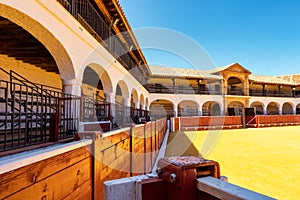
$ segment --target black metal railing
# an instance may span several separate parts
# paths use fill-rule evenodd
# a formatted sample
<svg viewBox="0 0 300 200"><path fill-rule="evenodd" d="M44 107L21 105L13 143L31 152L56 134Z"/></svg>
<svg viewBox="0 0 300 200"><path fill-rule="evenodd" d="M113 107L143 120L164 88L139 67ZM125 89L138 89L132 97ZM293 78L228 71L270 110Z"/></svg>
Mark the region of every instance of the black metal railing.
<svg viewBox="0 0 300 200"><path fill-rule="evenodd" d="M80 22L106 49L141 83L144 82L147 77L143 77L141 69L137 66L141 64L133 60L129 53L129 49L120 41L119 37L112 32L111 28L113 22L109 22L109 26L105 21L99 10L95 5L92 0L57 0L60 4Z"/></svg>
<svg viewBox="0 0 300 200"><path fill-rule="evenodd" d="M221 91L220 90L216 90L205 88L206 89L201 89L197 86L177 86L173 87L172 85L163 85L157 86L157 84L148 84L143 86L151 93L155 93L174 94L198 94L217 95L221 95Z"/></svg>
<svg viewBox="0 0 300 200"><path fill-rule="evenodd" d="M244 93L243 89L237 88L233 89L228 89L227 91L227 95L234 95L243 96L244 94Z"/></svg>
<svg viewBox="0 0 300 200"><path fill-rule="evenodd" d="M272 90L268 90L262 91L264 90L258 90L250 89L249 92L250 96L258 96L275 97L297 97L296 93L292 91L286 91Z"/></svg>
<svg viewBox="0 0 300 200"><path fill-rule="evenodd" d="M0 80L0 152L32 145L44 143L51 141L56 141L68 138L72 138L78 127L80 112L80 99L72 95L63 94L61 91L55 90L45 89L46 87L39 86L23 78L19 75L18 77L11 75L14 73L9 73L0 68L3 71L12 76L11 78L12 81Z"/></svg>

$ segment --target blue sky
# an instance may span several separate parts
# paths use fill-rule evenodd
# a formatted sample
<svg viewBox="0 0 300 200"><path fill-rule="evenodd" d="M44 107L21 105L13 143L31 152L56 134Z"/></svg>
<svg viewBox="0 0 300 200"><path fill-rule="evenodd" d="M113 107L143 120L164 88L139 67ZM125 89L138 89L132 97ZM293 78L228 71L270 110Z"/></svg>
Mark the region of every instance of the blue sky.
<svg viewBox="0 0 300 200"><path fill-rule="evenodd" d="M187 1L168 0L119 0L122 7L133 30L149 27L155 27L173 30L184 35L197 42L210 56L215 66L210 66L210 68L222 66L237 62L248 69L254 74L267 75L300 74L300 1L292 0L194 0ZM186 67L203 69L207 69L208 66L195 66L195 63L176 55L171 52L144 48L142 44L141 47L149 65L165 65L175 67ZM141 38L137 37L140 43ZM156 36L150 40L155 40Z"/></svg>

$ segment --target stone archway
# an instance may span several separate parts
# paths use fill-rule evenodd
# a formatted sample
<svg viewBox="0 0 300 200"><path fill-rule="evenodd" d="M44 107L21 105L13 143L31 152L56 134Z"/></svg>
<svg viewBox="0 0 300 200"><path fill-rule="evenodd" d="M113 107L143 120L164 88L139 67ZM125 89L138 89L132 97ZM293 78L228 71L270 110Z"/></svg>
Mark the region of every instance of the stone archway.
<svg viewBox="0 0 300 200"><path fill-rule="evenodd" d="M293 107L291 103L286 102L286 103L283 104L282 109L282 114L285 115L291 115L295 112L293 112Z"/></svg>
<svg viewBox="0 0 300 200"><path fill-rule="evenodd" d="M29 33L40 42L41 42L50 53L54 59L56 63L58 69L62 80L72 80L76 78L75 72L72 60L67 51L62 43L51 31L46 28L47 24L41 24L38 17L34 19L25 13L14 8L4 4L0 4L1 16L16 24L21 27Z"/></svg>
<svg viewBox="0 0 300 200"><path fill-rule="evenodd" d="M267 107L267 114L270 115L278 115L279 113L279 104L274 102L270 102Z"/></svg>
<svg viewBox="0 0 300 200"><path fill-rule="evenodd" d="M230 95L244 95L243 84L243 83L239 78L235 77L229 77L227 81L228 85L228 89L227 94Z"/></svg>
<svg viewBox="0 0 300 200"><path fill-rule="evenodd" d="M178 105L178 116L198 116L198 108L199 106L197 102L188 100L183 100L185 101L181 101Z"/></svg>
<svg viewBox="0 0 300 200"><path fill-rule="evenodd" d="M296 114L300 114L300 102L296 107Z"/></svg>
<svg viewBox="0 0 300 200"><path fill-rule="evenodd" d="M202 107L202 115L205 116L219 116L221 113L220 107L219 103L218 103L214 101L207 101L209 102L205 102Z"/></svg>
<svg viewBox="0 0 300 200"><path fill-rule="evenodd" d="M154 101L150 104L150 112L151 120L162 119L160 118L169 117L174 117L174 106L172 102L167 100L162 99L158 99Z"/></svg>
<svg viewBox="0 0 300 200"><path fill-rule="evenodd" d="M231 102L228 106L228 115L231 116L237 116L242 115L243 110L244 108L244 104L238 101L235 101Z"/></svg>
<svg viewBox="0 0 300 200"><path fill-rule="evenodd" d="M262 102L253 102L250 106L250 108L254 108L255 110L256 115L263 115L264 113L264 106Z"/></svg>

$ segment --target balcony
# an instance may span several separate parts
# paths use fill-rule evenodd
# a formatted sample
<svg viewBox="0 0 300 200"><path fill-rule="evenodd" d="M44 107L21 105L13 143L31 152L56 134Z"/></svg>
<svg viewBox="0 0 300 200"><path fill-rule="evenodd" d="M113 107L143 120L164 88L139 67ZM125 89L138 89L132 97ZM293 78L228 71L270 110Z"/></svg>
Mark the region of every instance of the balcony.
<svg viewBox="0 0 300 200"><path fill-rule="evenodd" d="M265 90L267 91L260 90L256 90L250 89L249 92L250 96L258 96L275 97L299 97L298 91L287 91L271 90Z"/></svg>
<svg viewBox="0 0 300 200"><path fill-rule="evenodd" d="M244 94L244 93L243 89L237 88L233 89L233 88L229 89L228 89L227 93L228 95L232 95L243 96Z"/></svg>
<svg viewBox="0 0 300 200"><path fill-rule="evenodd" d="M143 74L147 70L140 64L143 64L142 60L134 60L129 50L124 43L122 43L119 37L116 37L116 35L112 30L112 25L105 22L103 15L95 3L91 0L57 0L77 21L89 31L91 35L95 38L116 58L138 81L142 83L148 78L147 73ZM142 56L140 55L135 55L137 58ZM137 51L136 49L132 51Z"/></svg>
<svg viewBox="0 0 300 200"><path fill-rule="evenodd" d="M173 87L172 85L151 84L146 84L145 87L150 93L154 93L173 94L195 94L214 95L221 95L221 91L219 90L215 90L206 88L202 89L204 88L199 89L197 85L183 86L177 86Z"/></svg>

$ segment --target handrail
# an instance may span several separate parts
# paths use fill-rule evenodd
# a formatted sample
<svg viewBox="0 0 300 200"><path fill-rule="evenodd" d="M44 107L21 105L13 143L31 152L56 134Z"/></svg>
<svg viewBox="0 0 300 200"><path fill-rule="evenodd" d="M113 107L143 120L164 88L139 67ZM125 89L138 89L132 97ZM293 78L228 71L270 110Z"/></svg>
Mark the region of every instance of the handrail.
<svg viewBox="0 0 300 200"><path fill-rule="evenodd" d="M258 193L239 186L222 181L222 180L211 177L206 177L197 179L197 189L210 195L214 197L216 197L220 199L231 200L242 200L240 199L247 200L254 200L252 199L259 200L273 200L275 199Z"/></svg>
<svg viewBox="0 0 300 200"><path fill-rule="evenodd" d="M63 95L64 94L60 88L56 88L51 86L44 85L35 83L30 81L16 72L12 70L9 71L11 72L8 72L5 70L1 68L0 69L0 70L4 72L5 73L10 76L10 83L14 83L11 81L14 79L25 85L32 90L38 93L43 93L43 92L48 95L52 96L51 91L59 93L61 95ZM50 89L45 89L42 87L47 87ZM32 85L33 86L28 85L28 83ZM38 91L39 88L42 91ZM16 76L12 75L14 74L18 76ZM20 78L16 77L19 76ZM50 90L50 94L49 92ZM23 79L20 79L21 78Z"/></svg>
<svg viewBox="0 0 300 200"><path fill-rule="evenodd" d="M25 84L28 83L29 83L39 88L42 88L43 90L43 87L46 87L50 89L54 89L60 91L61 91L61 88L59 88L55 87L42 84L35 83L31 81L30 81L16 72L12 70L10 70L10 75L11 73L12 77ZM15 76L12 74L14 74L20 77L24 80L25 80L25 82L19 79Z"/></svg>

